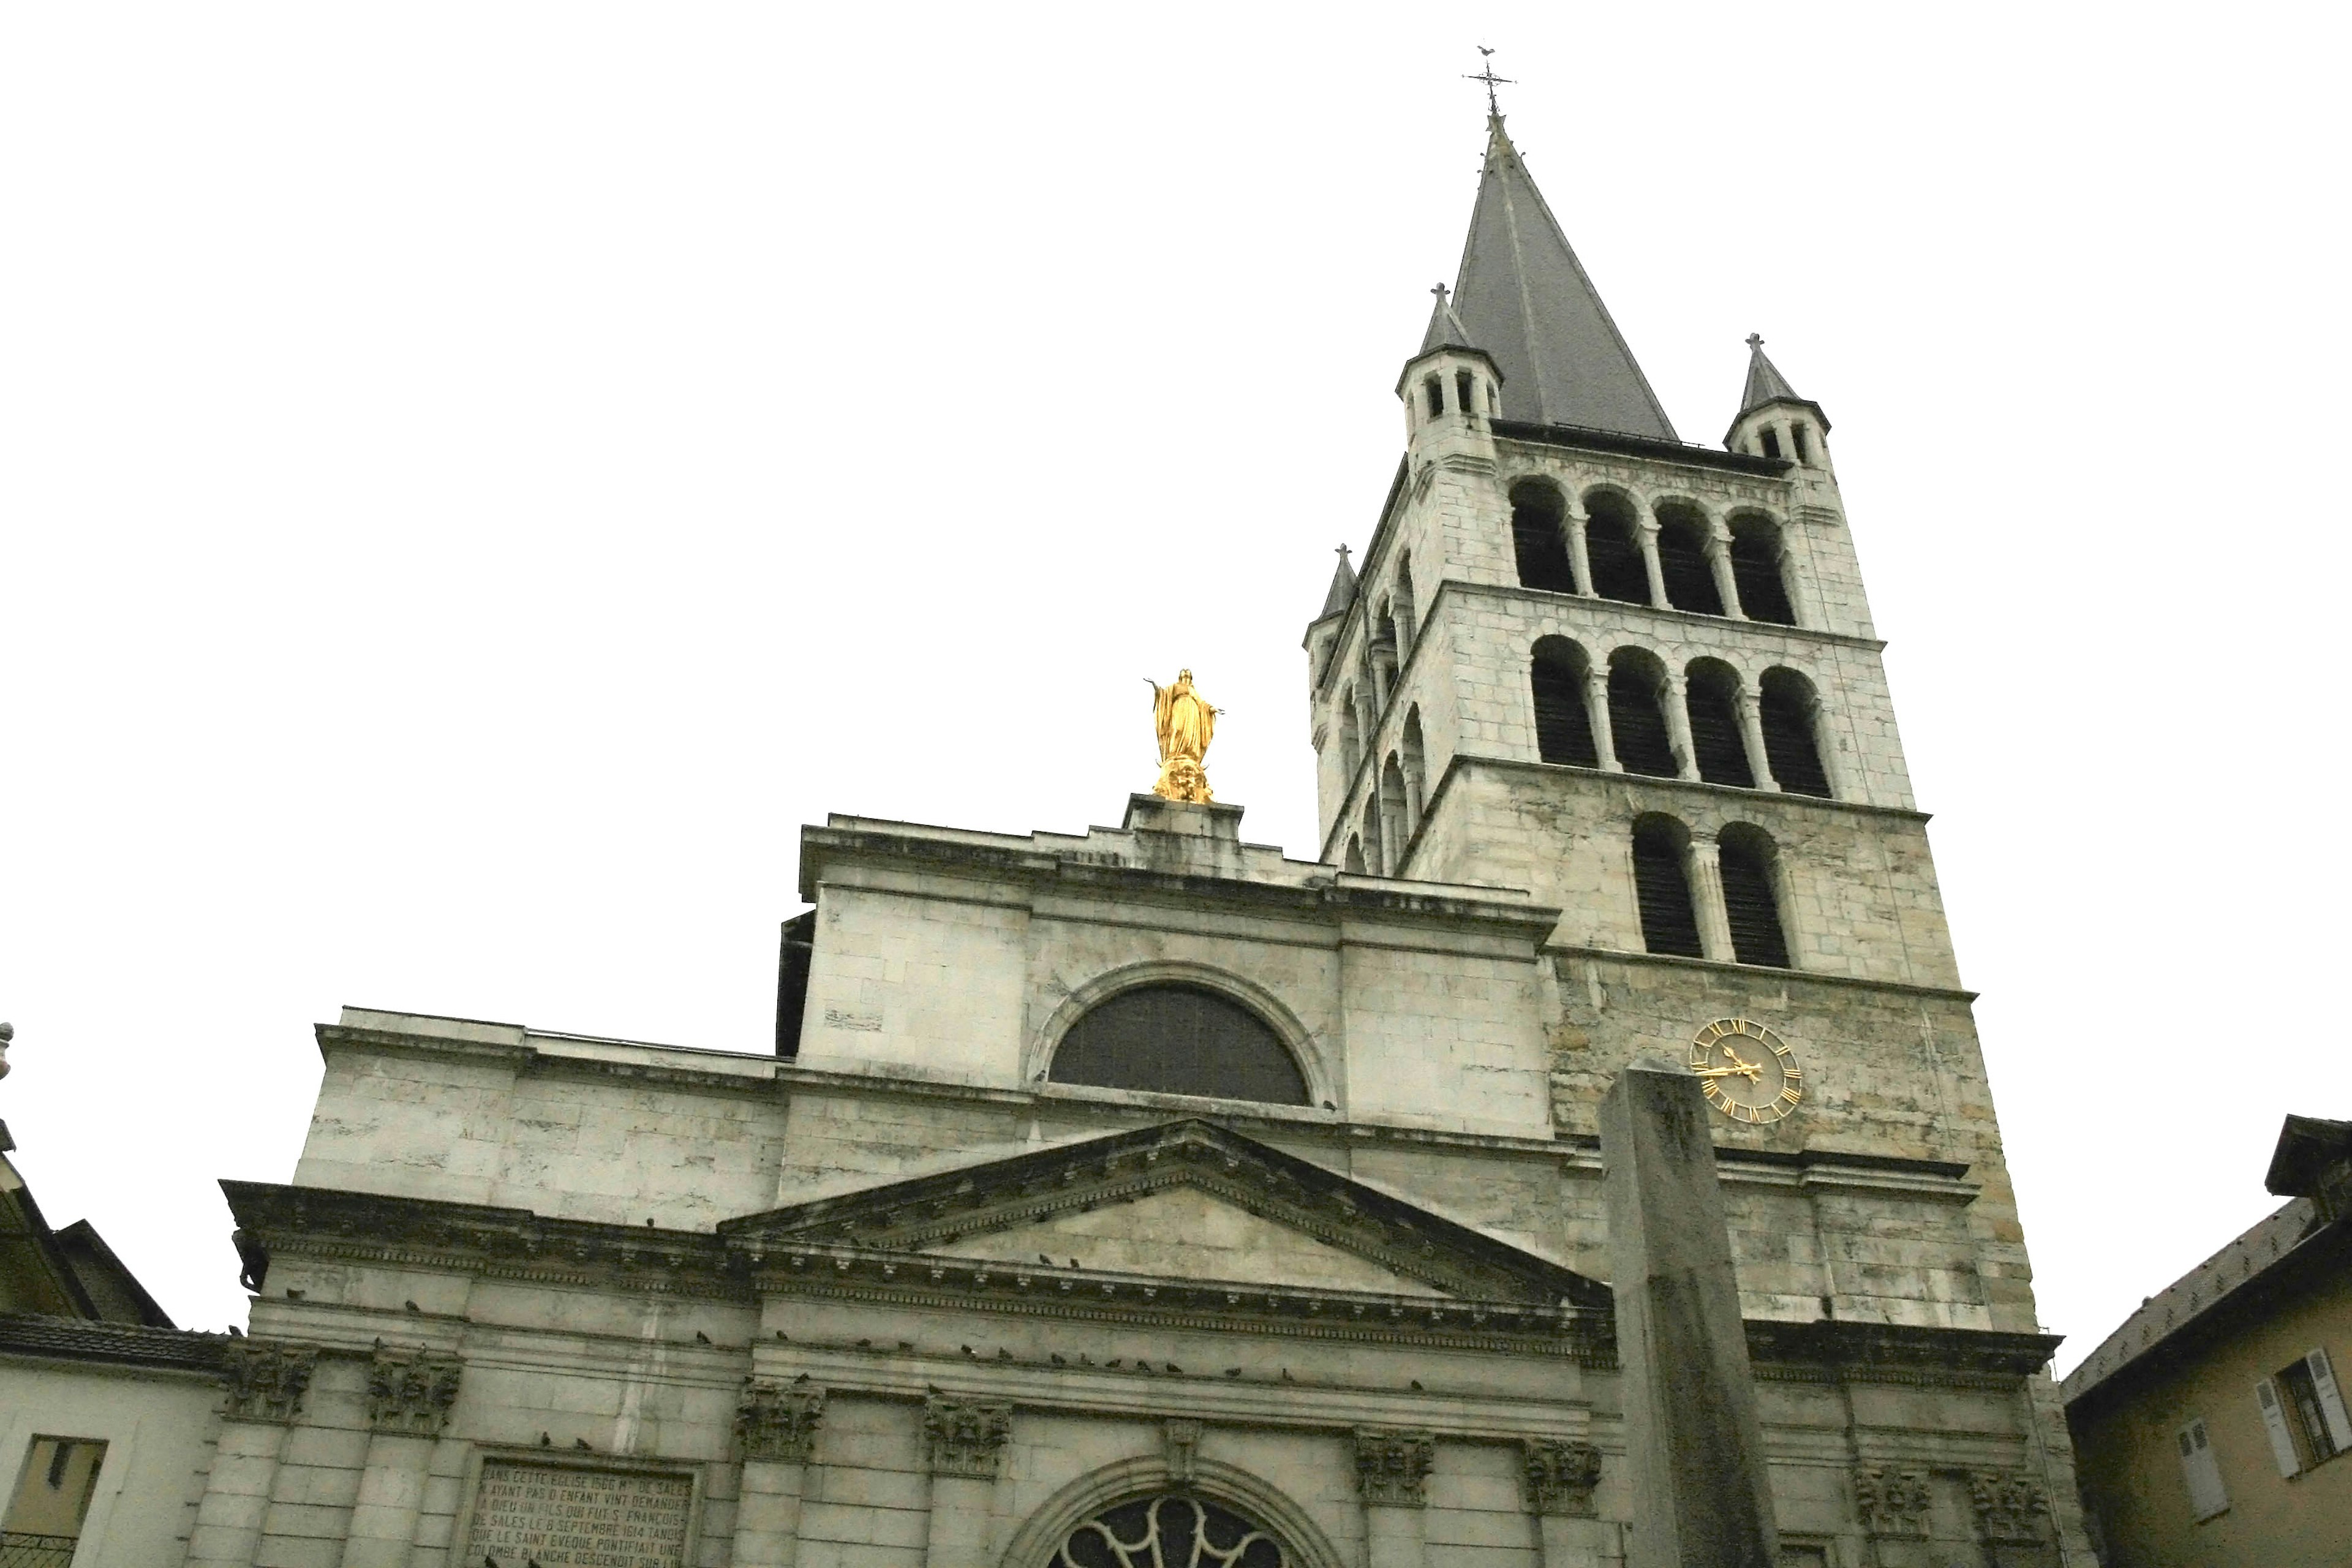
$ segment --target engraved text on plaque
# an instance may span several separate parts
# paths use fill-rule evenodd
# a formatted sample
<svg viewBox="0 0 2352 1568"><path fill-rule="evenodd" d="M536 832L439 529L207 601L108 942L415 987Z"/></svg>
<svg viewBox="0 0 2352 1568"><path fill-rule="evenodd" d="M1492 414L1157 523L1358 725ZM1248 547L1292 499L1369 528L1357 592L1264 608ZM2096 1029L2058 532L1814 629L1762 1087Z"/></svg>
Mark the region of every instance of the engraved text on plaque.
<svg viewBox="0 0 2352 1568"><path fill-rule="evenodd" d="M542 1568L684 1568L692 1489L689 1476L602 1470L489 1459L483 1464L468 1548L477 1562L485 1560L499 1568L522 1568L533 1561Z"/></svg>

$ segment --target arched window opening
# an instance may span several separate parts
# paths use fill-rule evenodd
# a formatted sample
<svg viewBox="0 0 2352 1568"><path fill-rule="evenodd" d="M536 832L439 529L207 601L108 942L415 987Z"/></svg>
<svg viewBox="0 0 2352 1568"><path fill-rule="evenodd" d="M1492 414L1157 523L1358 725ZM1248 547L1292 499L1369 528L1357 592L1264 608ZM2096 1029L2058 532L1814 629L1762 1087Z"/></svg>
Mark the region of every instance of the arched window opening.
<svg viewBox="0 0 2352 1568"><path fill-rule="evenodd" d="M1678 777L1664 704L1664 674L1654 659L1633 650L1621 650L1611 661L1608 684L1610 722L1618 760L1628 772L1659 777Z"/></svg>
<svg viewBox="0 0 2352 1568"><path fill-rule="evenodd" d="M1348 840L1342 861L1342 868L1345 871L1360 874L1367 874L1360 837L1352 832Z"/></svg>
<svg viewBox="0 0 2352 1568"><path fill-rule="evenodd" d="M1775 847L1768 835L1747 824L1736 824L1725 828L1718 838L1720 877L1735 958L1741 963L1780 968L1791 967L1778 898Z"/></svg>
<svg viewBox="0 0 2352 1568"><path fill-rule="evenodd" d="M1791 426L1791 433L1797 461L1801 465L1810 466L1812 462L1808 426L1800 420Z"/></svg>
<svg viewBox="0 0 2352 1568"><path fill-rule="evenodd" d="M1716 659L1693 661L1686 672L1686 700L1695 762L1701 779L1710 783L1753 789L1756 782L1748 757L1738 710L1739 681L1732 668Z"/></svg>
<svg viewBox="0 0 2352 1568"><path fill-rule="evenodd" d="M1782 455L1780 440L1775 430L1769 426L1762 428L1760 432L1760 438L1765 456L1773 459L1780 459Z"/></svg>
<svg viewBox="0 0 2352 1568"><path fill-rule="evenodd" d="M1475 414L1476 407L1474 375L1468 371L1459 371L1455 376L1456 407L1465 415Z"/></svg>
<svg viewBox="0 0 2352 1568"><path fill-rule="evenodd" d="M1551 592L1574 593L1574 578L1563 529L1565 508L1559 492L1549 484L1529 479L1513 487L1510 495L1514 546L1519 580L1524 586Z"/></svg>
<svg viewBox="0 0 2352 1568"><path fill-rule="evenodd" d="M1408 710L1403 728L1402 752L1407 812L1414 832L1418 832L1427 807L1427 789L1425 748L1422 723L1417 706Z"/></svg>
<svg viewBox="0 0 2352 1568"><path fill-rule="evenodd" d="M1362 753L1361 730L1354 688L1344 688L1339 698L1341 755L1343 773L1341 784L1343 789L1353 779L1360 765Z"/></svg>
<svg viewBox="0 0 2352 1568"><path fill-rule="evenodd" d="M1497 389L1494 384L1490 382L1486 384L1486 399L1487 411L1490 416L1499 412L1499 404Z"/></svg>
<svg viewBox="0 0 2352 1568"><path fill-rule="evenodd" d="M1258 1015L1225 994L1202 986L1171 983L1150 984L1118 993L1087 1011L1065 1035L1054 1054L1049 1078L1055 1083L1299 1105L1308 1103L1306 1079L1279 1037Z"/></svg>
<svg viewBox="0 0 2352 1568"><path fill-rule="evenodd" d="M1627 603L1649 604L1648 577L1639 542L1638 523L1630 502L1612 492L1600 492L1587 498L1587 554L1593 591L1599 596Z"/></svg>
<svg viewBox="0 0 2352 1568"><path fill-rule="evenodd" d="M1433 419L1442 416L1444 409L1444 397L1442 382L1438 376L1431 375L1425 379L1424 386L1427 417Z"/></svg>
<svg viewBox="0 0 2352 1568"><path fill-rule="evenodd" d="M1829 799L1832 794L1822 758L1819 742L1819 702L1810 683L1793 671L1777 668L1766 672L1759 683L1759 717L1769 767L1783 791Z"/></svg>
<svg viewBox="0 0 2352 1568"><path fill-rule="evenodd" d="M1599 759L1586 703L1588 660L1580 648L1565 638L1549 636L1536 643L1531 657L1531 681L1538 754L1541 762L1598 768Z"/></svg>
<svg viewBox="0 0 2352 1568"><path fill-rule="evenodd" d="M1379 786L1381 822L1388 836L1384 858L1391 875L1400 875L1412 834L1403 770L1399 754L1391 751L1383 765Z"/></svg>
<svg viewBox="0 0 2352 1568"><path fill-rule="evenodd" d="M1409 555L1400 557L1393 596L1393 628L1400 658L1409 657L1417 631L1413 585Z"/></svg>
<svg viewBox="0 0 2352 1568"><path fill-rule="evenodd" d="M1707 525L1704 518L1686 508L1660 508L1659 558L1668 602L1674 608L1720 616L1726 612L1706 553Z"/></svg>
<svg viewBox="0 0 2352 1568"><path fill-rule="evenodd" d="M1378 793L1378 782L1375 778L1367 787L1360 831L1364 848L1366 865L1370 874L1378 876L1390 875L1390 866L1385 855L1385 841Z"/></svg>
<svg viewBox="0 0 2352 1568"><path fill-rule="evenodd" d="M1787 626L1798 624L1787 585L1781 537L1779 528L1766 518L1748 517L1732 521L1731 558L1736 586L1743 613L1748 619Z"/></svg>
<svg viewBox="0 0 2352 1568"><path fill-rule="evenodd" d="M1704 956L1687 870L1687 830L1672 818L1647 815L1635 821L1633 837L1633 859L1639 917L1645 951L1695 958Z"/></svg>
<svg viewBox="0 0 2352 1568"><path fill-rule="evenodd" d="M1264 1528L1209 1500L1188 1494L1144 1499L1115 1507L1075 1527L1048 1568L1290 1568L1290 1562L1278 1541Z"/></svg>

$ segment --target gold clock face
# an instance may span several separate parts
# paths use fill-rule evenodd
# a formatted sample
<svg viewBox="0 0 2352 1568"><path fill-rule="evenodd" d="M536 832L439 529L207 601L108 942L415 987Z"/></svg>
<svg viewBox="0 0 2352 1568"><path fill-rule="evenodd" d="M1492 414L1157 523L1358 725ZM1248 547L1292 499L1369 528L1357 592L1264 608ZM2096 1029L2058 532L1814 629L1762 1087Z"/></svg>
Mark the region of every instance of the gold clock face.
<svg viewBox="0 0 2352 1568"><path fill-rule="evenodd" d="M1790 1047L1769 1028L1742 1017L1711 1022L1695 1034L1690 1051L1690 1068L1701 1079L1706 1098L1715 1108L1738 1121L1759 1124L1776 1121L1796 1110L1801 1100L1801 1072Z"/></svg>

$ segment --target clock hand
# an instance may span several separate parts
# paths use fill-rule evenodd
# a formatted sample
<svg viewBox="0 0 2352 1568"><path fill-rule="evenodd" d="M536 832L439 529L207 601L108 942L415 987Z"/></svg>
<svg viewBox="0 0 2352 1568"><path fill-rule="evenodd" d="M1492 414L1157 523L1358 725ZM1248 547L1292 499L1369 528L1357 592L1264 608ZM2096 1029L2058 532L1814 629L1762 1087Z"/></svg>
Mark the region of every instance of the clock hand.
<svg viewBox="0 0 2352 1568"><path fill-rule="evenodd" d="M1695 1075L1706 1079L1714 1079L1730 1076L1745 1076L1752 1082L1758 1080L1760 1076L1760 1068L1754 1065L1743 1063L1734 1067L1694 1069Z"/></svg>

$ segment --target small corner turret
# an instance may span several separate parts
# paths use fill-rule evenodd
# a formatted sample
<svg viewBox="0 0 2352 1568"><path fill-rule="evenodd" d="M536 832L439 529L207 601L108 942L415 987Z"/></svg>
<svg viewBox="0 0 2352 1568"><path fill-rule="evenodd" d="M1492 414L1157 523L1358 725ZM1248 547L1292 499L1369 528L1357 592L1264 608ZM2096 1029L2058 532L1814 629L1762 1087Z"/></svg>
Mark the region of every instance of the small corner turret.
<svg viewBox="0 0 2352 1568"><path fill-rule="evenodd" d="M1826 438L1831 423L1818 404L1800 396L1763 351L1763 339L1755 333L1747 338L1750 357L1738 413L1723 441L1727 450L1790 462L1799 469L1820 469L1833 476Z"/></svg>
<svg viewBox="0 0 2352 1568"><path fill-rule="evenodd" d="M1457 451L1492 457L1492 420L1500 416L1502 374L1491 354L1475 344L1453 306L1447 287L1442 283L1432 289L1436 301L1422 345L1402 372L1395 390L1404 407L1409 454L1414 458L1433 460Z"/></svg>

